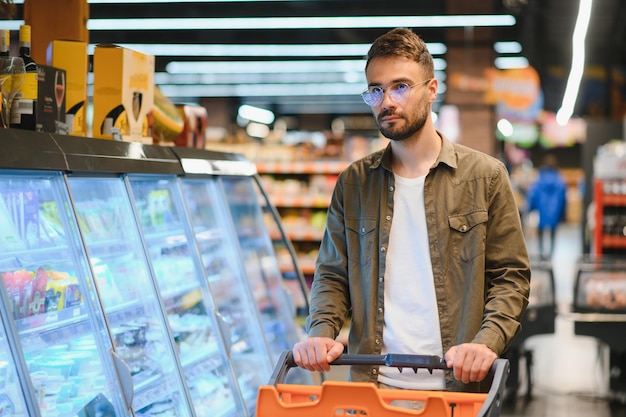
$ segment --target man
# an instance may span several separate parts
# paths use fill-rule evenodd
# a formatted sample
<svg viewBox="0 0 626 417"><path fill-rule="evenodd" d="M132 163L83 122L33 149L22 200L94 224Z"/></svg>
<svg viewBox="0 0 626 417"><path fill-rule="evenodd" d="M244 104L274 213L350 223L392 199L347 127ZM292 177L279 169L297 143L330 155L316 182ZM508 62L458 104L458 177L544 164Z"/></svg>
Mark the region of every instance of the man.
<svg viewBox="0 0 626 417"><path fill-rule="evenodd" d="M554 154L548 153L542 158L542 162L539 168L537 178L530 188L527 195L528 207L528 212L537 211L539 216L537 228L537 233L539 248L539 254L542 259L551 259L555 245L557 227L565 220L567 204L567 185L563 177L558 168L557 160ZM544 251L545 232L547 232L549 240L548 239L547 251Z"/></svg>
<svg viewBox="0 0 626 417"><path fill-rule="evenodd" d="M374 366L351 366L350 380L376 382L381 386L415 389L452 389L475 391L493 364L519 330L521 317L528 303L530 268L519 216L505 167L496 159L468 148L451 143L434 128L430 107L437 97L438 80L434 77L433 59L421 38L408 29L397 28L378 38L370 48L365 69L368 87L362 94L364 101L370 106L381 133L391 140L386 148L353 163L339 176L328 211L327 225L318 256L306 326L308 338L293 347L294 359L299 366L313 371L328 371L330 362L343 353L344 345L335 340L347 317L351 316L348 353L374 354L389 353L443 355L453 372L414 372Z"/></svg>

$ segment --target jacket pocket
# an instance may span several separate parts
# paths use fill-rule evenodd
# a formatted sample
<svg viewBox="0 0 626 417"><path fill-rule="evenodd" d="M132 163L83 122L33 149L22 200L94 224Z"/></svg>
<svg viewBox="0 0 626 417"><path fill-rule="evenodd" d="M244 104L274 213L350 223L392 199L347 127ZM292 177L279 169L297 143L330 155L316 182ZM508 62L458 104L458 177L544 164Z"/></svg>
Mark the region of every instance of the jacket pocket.
<svg viewBox="0 0 626 417"><path fill-rule="evenodd" d="M486 210L481 210L468 213L450 216L448 217L449 225L451 232L451 245L453 252L457 258L463 261L471 261L478 256L484 255L486 227L488 219L488 214Z"/></svg>
<svg viewBox="0 0 626 417"><path fill-rule="evenodd" d="M375 233L377 223L377 219L365 218L360 219L346 219L346 229L347 249L349 257L351 263L359 263L362 265L367 265L371 264L372 258L377 254L373 253Z"/></svg>

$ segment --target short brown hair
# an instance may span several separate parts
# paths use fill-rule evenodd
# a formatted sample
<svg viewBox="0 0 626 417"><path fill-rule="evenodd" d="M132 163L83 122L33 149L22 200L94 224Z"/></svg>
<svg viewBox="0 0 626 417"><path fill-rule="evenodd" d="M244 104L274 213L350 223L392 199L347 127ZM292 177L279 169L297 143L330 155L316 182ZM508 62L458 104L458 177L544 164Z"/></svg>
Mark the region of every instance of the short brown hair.
<svg viewBox="0 0 626 417"><path fill-rule="evenodd" d="M427 77L434 78L434 66L432 57L426 46L425 42L419 36L409 29L405 28L395 28L377 38L373 43L368 51L365 69L367 69L372 59L379 57L391 57L395 56L408 58L418 63L424 70Z"/></svg>

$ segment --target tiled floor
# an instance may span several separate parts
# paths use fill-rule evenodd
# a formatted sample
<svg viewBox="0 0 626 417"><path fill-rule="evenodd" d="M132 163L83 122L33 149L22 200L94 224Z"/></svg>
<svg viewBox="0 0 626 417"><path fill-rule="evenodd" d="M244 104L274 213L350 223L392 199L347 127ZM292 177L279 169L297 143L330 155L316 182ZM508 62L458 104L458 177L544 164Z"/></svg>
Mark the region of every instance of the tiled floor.
<svg viewBox="0 0 626 417"><path fill-rule="evenodd" d="M576 269L576 262L580 256L582 248L581 227L576 224L567 224L560 227L557 233L557 240L552 259L552 265L555 283L555 296L558 307L554 333L534 336L527 338L522 348L532 351L531 382L530 399L527 399L527 377L523 358L520 364L519 389L514 401L509 401L502 406L501 417L626 417L626 406L623 401L610 401L608 351L607 346L591 337L574 335L574 324L570 314ZM530 228L527 232L527 243L530 255L538 255L538 248L536 236ZM336 367L327 375L328 379L345 379L345 367Z"/></svg>

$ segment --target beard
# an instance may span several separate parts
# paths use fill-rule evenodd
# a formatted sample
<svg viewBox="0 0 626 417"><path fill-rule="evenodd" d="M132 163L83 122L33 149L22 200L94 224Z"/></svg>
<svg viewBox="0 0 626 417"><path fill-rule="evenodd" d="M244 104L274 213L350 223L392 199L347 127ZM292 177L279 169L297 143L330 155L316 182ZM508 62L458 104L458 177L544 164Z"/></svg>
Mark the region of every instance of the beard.
<svg viewBox="0 0 626 417"><path fill-rule="evenodd" d="M420 107L418 106L412 114L407 115L403 115L399 113L395 113L390 110L383 110L375 119L376 123L382 135L391 140L396 141L403 141L412 137L417 133L422 130L426 122L428 115L428 106ZM397 122L393 122L385 128L380 120L386 116L393 115L400 117L402 117L405 122L404 126L396 126Z"/></svg>

